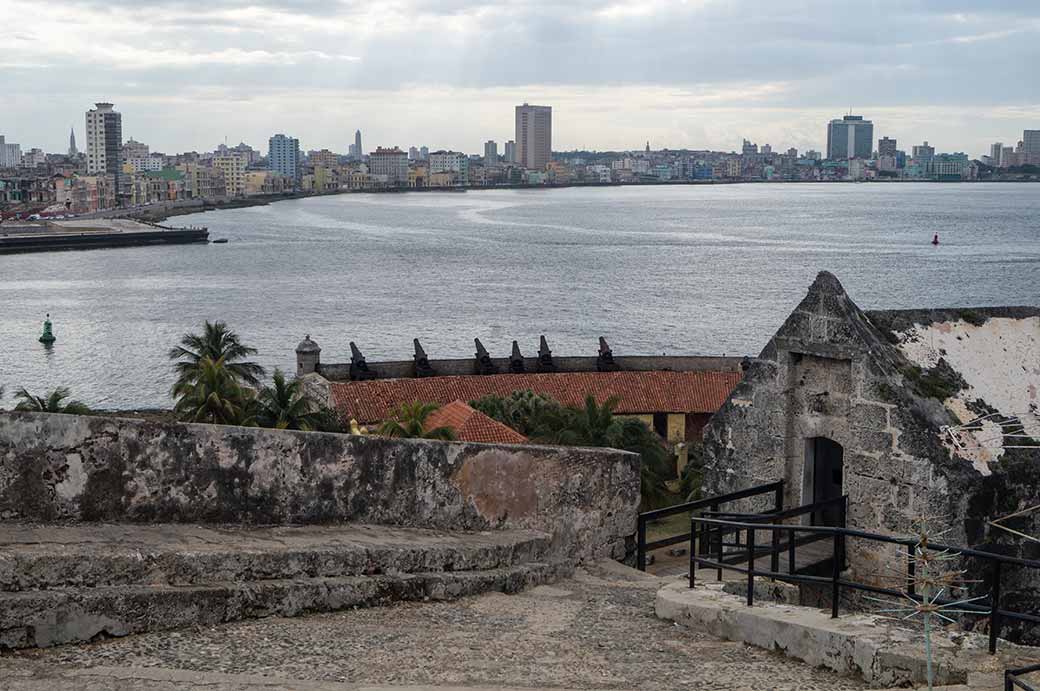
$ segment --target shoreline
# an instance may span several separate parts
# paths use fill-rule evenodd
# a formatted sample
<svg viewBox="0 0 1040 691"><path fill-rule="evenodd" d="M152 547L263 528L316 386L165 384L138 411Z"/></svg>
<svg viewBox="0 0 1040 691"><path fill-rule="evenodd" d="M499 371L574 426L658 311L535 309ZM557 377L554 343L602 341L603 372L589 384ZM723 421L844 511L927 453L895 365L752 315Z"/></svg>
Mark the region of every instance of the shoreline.
<svg viewBox="0 0 1040 691"><path fill-rule="evenodd" d="M1005 184L1038 183L1040 180L972 180L950 181L928 180L885 180L864 181L842 180L787 180L779 181L757 180L683 180L630 183L574 183L538 185L512 184L487 186L344 189L327 192L297 192L225 199L227 200L194 199L177 202L156 203L153 207L132 210L116 209L77 218L131 218L153 223L157 223L173 217L213 211L268 205L275 202L308 198L354 194L459 193L509 189L532 190L549 190L575 188L606 188L674 186L751 185L874 184L969 184L986 183Z"/></svg>

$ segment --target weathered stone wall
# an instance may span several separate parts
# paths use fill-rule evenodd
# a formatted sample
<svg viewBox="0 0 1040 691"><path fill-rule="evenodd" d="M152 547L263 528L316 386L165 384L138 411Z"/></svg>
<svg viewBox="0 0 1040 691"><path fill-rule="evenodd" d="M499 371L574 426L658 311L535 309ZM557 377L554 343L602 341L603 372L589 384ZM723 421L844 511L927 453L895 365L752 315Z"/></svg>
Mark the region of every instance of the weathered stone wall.
<svg viewBox="0 0 1040 691"><path fill-rule="evenodd" d="M605 449L467 444L191 424L161 424L138 420L31 413L0 413L0 519L53 521L195 522L269 524L358 522L462 530L530 528L554 534L554 552L560 559L626 558L631 551L639 500L640 460L635 454Z"/></svg>

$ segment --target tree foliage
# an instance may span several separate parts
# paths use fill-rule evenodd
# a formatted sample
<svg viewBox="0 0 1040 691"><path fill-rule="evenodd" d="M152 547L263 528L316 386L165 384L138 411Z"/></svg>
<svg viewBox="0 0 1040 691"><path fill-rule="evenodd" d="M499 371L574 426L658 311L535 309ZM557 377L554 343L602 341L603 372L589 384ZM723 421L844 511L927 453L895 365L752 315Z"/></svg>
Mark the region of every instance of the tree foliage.
<svg viewBox="0 0 1040 691"><path fill-rule="evenodd" d="M389 437L402 438L414 438L450 441L455 439L455 431L448 427L427 428L427 421L430 415L438 409L438 405L430 403L414 402L401 404L394 413L392 418L384 422L379 429L379 434Z"/></svg>
<svg viewBox="0 0 1040 691"><path fill-rule="evenodd" d="M321 422L318 407L302 388L303 382L298 379L288 381L282 371L276 368L272 377L272 385L262 388L256 400L256 421L259 426L277 429L287 429L307 431L319 430Z"/></svg>
<svg viewBox="0 0 1040 691"><path fill-rule="evenodd" d="M71 394L69 389L65 387L59 387L43 396L32 395L27 389L22 388L14 395L18 402L15 407L15 411L26 411L86 415L92 412L88 406L77 400L68 400Z"/></svg>
<svg viewBox="0 0 1040 691"><path fill-rule="evenodd" d="M208 359L211 363L222 362L228 375L239 385L259 388L261 380L265 374L264 368L248 359L257 353L256 349L243 344L237 334L230 330L224 321L209 322L205 321L202 334L187 333L182 336L180 344L169 351L168 356L174 363L177 379L172 388L172 395L176 398L180 396L183 390L191 386L202 370L202 361Z"/></svg>
<svg viewBox="0 0 1040 691"><path fill-rule="evenodd" d="M180 383L175 387L178 396L174 409L180 418L185 421L217 424L251 426L256 423L256 397L254 392L240 384L222 358L215 360L204 356L196 364L196 368L191 377Z"/></svg>

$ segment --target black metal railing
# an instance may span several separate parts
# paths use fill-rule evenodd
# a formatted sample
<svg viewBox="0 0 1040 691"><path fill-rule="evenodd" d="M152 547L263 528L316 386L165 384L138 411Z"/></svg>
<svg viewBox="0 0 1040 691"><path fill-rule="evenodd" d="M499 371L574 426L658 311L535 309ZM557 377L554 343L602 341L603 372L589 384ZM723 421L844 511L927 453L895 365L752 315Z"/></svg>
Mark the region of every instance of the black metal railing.
<svg viewBox="0 0 1040 691"><path fill-rule="evenodd" d="M787 582L829 586L831 593L831 612L833 619L838 617L842 590L854 590L923 602L922 596L915 592L913 566L916 561L914 554L919 544L917 540L877 534L844 527L770 523L760 522L767 514L740 520L693 515L691 519L690 584L694 586L696 568L716 569L720 580L723 569L747 575L747 604L752 607L754 600L754 577L759 576ZM1006 610L1000 607L1003 570L1006 565L1040 569L1040 561L997 554L974 549L929 542L927 549L931 552L943 552L980 560L992 564L987 604L958 601L957 609L967 615L989 617L989 652L995 654L998 637L1005 619L1040 625L1040 616ZM906 590L899 590L843 579L845 545L849 538L905 546L907 551ZM823 576L798 573L791 567L795 558L790 556L789 573L781 572L776 566L775 555L768 570L755 568L755 560L766 554L776 555L781 548L793 552L800 543L799 534L817 536L814 542L829 537L832 543L830 576ZM746 531L744 554L739 560L720 558L717 543L722 540L723 532ZM771 547L757 547L755 533L766 530L772 533ZM776 512L775 516L814 508L810 506ZM932 604L945 605L955 602L950 599L931 599ZM716 546L715 551L702 554L704 546ZM695 548L698 543L703 547L700 552ZM785 546L780 536L787 536ZM712 531L718 535L713 542Z"/></svg>
<svg viewBox="0 0 1040 691"><path fill-rule="evenodd" d="M1019 677L1032 673L1040 671L1040 664L1027 667L1006 670L1004 676L1004 691L1015 691L1015 689L1021 689L1025 691L1040 691L1034 686Z"/></svg>
<svg viewBox="0 0 1040 691"><path fill-rule="evenodd" d="M646 536L648 523L678 514L689 513L703 509L709 509L717 512L722 504L763 495L773 495L774 511L782 511L784 481L782 480L747 489L650 511L639 514L637 525L637 569L646 571L646 556L648 551L689 541L692 537L692 531L654 541L647 543Z"/></svg>

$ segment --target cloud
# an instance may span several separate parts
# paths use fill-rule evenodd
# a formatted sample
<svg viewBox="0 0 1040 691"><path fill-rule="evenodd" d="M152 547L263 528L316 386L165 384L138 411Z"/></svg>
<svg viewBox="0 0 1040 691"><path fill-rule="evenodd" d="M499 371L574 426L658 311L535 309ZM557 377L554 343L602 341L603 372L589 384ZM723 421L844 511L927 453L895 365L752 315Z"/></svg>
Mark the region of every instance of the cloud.
<svg viewBox="0 0 1040 691"><path fill-rule="evenodd" d="M478 136L474 128L509 128L512 101L553 99L560 113L554 127L558 145L617 146L644 128L663 146L680 146L680 139L702 147L725 147L737 128L768 133L775 147L820 140L821 122L851 106L868 116L894 108L906 113L970 111L977 117L964 119L961 149L982 145L1001 108L1026 113L1040 101L1040 84L1030 66L1040 63L1040 8L1034 0L978 2L971 0L875 0L869 3L837 3L821 0L764 3L751 0L525 1L508 2L388 0L378 3L355 0L212 0L198 7L171 0L0 0L0 23L19 26L16 39L5 44L5 127L12 139L60 151L69 127L94 100L114 100L128 122L146 122L152 131L133 130L169 149L210 147L231 130L289 129L294 123L309 123L316 145L337 148L335 127L358 125L412 142L442 136L447 147ZM162 121L164 104L194 104L182 114L192 125ZM590 119L565 125L564 112ZM504 109L492 121L487 104ZM783 123L745 119L780 116ZM705 121L716 112L731 122ZM431 112L448 121L432 122Z"/></svg>

